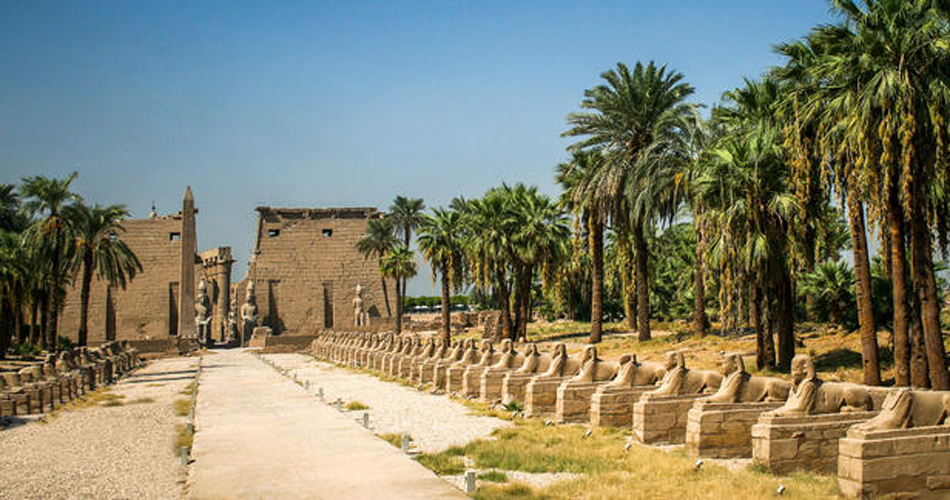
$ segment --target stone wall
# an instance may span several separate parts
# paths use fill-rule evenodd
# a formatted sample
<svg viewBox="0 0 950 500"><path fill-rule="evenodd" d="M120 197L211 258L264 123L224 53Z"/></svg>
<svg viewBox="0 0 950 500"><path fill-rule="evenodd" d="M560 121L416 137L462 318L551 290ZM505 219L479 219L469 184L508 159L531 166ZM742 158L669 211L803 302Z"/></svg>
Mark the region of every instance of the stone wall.
<svg viewBox="0 0 950 500"><path fill-rule="evenodd" d="M639 442L647 444L677 444L685 442L686 428L689 410L697 399L709 396L701 394L668 396L648 393L642 395L633 408L633 426L634 434Z"/></svg>
<svg viewBox="0 0 950 500"><path fill-rule="evenodd" d="M246 279L235 286L239 308L243 301L247 280L255 281L257 302L262 324L268 326L278 335L300 335L311 334L325 328L344 330L355 329L353 302L357 283L361 285L364 308L373 324L375 318L388 316L383 296L382 283L377 260L364 258L354 246L364 234L368 220L382 216L375 208L339 208L323 209L258 207L259 217L255 248ZM393 283L388 280L390 306L394 312L395 302Z"/></svg>
<svg viewBox="0 0 950 500"><path fill-rule="evenodd" d="M122 225L125 230L121 237L140 259L143 269L125 289L111 286L95 277L90 290L88 325L88 341L93 345L112 339L119 340L140 340L161 339L178 335L178 308L182 219L180 214L158 218L126 220ZM80 318L80 300L81 278L68 288L58 333L77 341Z"/></svg>

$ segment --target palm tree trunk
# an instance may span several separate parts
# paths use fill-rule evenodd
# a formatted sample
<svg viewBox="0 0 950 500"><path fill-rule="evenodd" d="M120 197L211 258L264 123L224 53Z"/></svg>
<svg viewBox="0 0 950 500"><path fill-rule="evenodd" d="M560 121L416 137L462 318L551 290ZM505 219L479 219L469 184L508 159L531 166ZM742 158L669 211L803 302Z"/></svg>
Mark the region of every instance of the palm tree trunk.
<svg viewBox="0 0 950 500"><path fill-rule="evenodd" d="M90 292L93 270L92 254L88 251L83 257L83 271L81 289L81 297L80 322L77 340L79 346L86 346L88 337L88 310L89 306Z"/></svg>
<svg viewBox="0 0 950 500"><path fill-rule="evenodd" d="M10 328L12 322L13 308L10 307L9 300L5 298L0 298L0 359L4 359L7 351L11 344L13 332L13 328Z"/></svg>
<svg viewBox="0 0 950 500"><path fill-rule="evenodd" d="M506 280L506 274L504 270L500 268L496 273L496 277L498 281L497 287L498 291L499 305L502 322L502 332L503 338L512 339L512 321L510 311L510 295Z"/></svg>
<svg viewBox="0 0 950 500"><path fill-rule="evenodd" d="M950 390L950 374L947 370L940 320L940 303L938 298L933 266L931 236L927 222L924 203L926 203L925 195L918 193L913 200L914 215L911 219L911 256L913 264L911 268L920 308L920 317L932 388L936 390Z"/></svg>
<svg viewBox="0 0 950 500"><path fill-rule="evenodd" d="M527 341L526 336L528 323L530 323L532 317L531 304L531 287L533 279L533 265L527 265L523 278L524 278L524 293L522 299L522 316L523 320L518 333L518 340Z"/></svg>
<svg viewBox="0 0 950 500"><path fill-rule="evenodd" d="M762 322L761 305L762 299L761 288L757 283L752 283L749 288L750 302L749 316L750 322L756 333L756 366L760 371L770 364L766 355L766 333Z"/></svg>
<svg viewBox="0 0 950 500"><path fill-rule="evenodd" d="M849 196L848 201L848 215L851 233L855 274L855 295L857 304L860 336L861 340L863 363L863 380L865 385L876 386L881 385L881 379L876 329L874 317L870 270L863 205L855 196Z"/></svg>
<svg viewBox="0 0 950 500"><path fill-rule="evenodd" d="M450 299L450 276L448 276L446 271L448 268L447 263L443 262L441 276L441 288L442 294L441 303L442 337L443 345L449 345L451 338L451 330Z"/></svg>
<svg viewBox="0 0 950 500"><path fill-rule="evenodd" d="M387 317L392 317L392 311L386 282L385 275L381 275L381 282L385 305L386 307Z"/></svg>
<svg viewBox="0 0 950 500"><path fill-rule="evenodd" d="M513 266L514 280L514 288L512 294L512 298L514 313L514 317L512 325L512 339L516 342L520 333L523 320L523 313L522 304L524 291L523 286L523 279L524 267L516 262Z"/></svg>
<svg viewBox="0 0 950 500"><path fill-rule="evenodd" d="M34 345L38 344L40 329L39 317L40 301L37 297L34 297L32 303L31 320L29 341Z"/></svg>
<svg viewBox="0 0 950 500"><path fill-rule="evenodd" d="M765 333L763 336L763 348L766 366L774 369L776 366L776 352L774 340L775 320L772 312L775 308L774 302L769 297L765 296L764 287L760 287L759 291L760 303L760 314L764 321Z"/></svg>
<svg viewBox="0 0 950 500"><path fill-rule="evenodd" d="M404 300L402 297L402 295L399 284L399 278L395 278L396 282L395 291L396 289L396 334L402 334L402 328Z"/></svg>
<svg viewBox="0 0 950 500"><path fill-rule="evenodd" d="M783 259L777 265L779 266L776 285L776 310L770 311L775 314L778 338L777 363L777 368L784 372L789 372L795 352L794 323L794 311L795 295L787 262Z"/></svg>
<svg viewBox="0 0 950 500"><path fill-rule="evenodd" d="M591 214L589 221L590 241L590 249L592 265L591 323L589 343L596 344L600 342L602 337L602 321L604 265L603 258L603 223L595 214Z"/></svg>
<svg viewBox="0 0 950 500"><path fill-rule="evenodd" d="M624 260L622 289L624 298L624 304L627 326L629 331L633 332L637 330L637 318L638 314L635 289L634 267L632 257L632 255L627 255Z"/></svg>
<svg viewBox="0 0 950 500"><path fill-rule="evenodd" d="M894 351L895 384L899 386L906 386L910 384L910 347L908 334L909 320L907 288L907 274L904 255L905 251L903 220L898 194L898 188L894 185L890 190L887 208L887 217L891 255L892 283Z"/></svg>
<svg viewBox="0 0 950 500"><path fill-rule="evenodd" d="M638 304L637 311L638 325L639 323L638 339L642 341L651 340L651 330L650 321L651 317L649 287L649 272L648 267L649 251L647 242L644 233L643 221L638 219L633 228L637 297Z"/></svg>
<svg viewBox="0 0 950 500"><path fill-rule="evenodd" d="M697 223L696 234L696 267L694 289L694 334L699 337L703 337L706 333L708 321L705 310L704 248L705 249L704 233Z"/></svg>
<svg viewBox="0 0 950 500"><path fill-rule="evenodd" d="M920 312L920 302L914 295L911 298L909 334L908 334L910 346L910 379L912 387L923 388L927 388L931 387L931 382L928 371L928 360Z"/></svg>

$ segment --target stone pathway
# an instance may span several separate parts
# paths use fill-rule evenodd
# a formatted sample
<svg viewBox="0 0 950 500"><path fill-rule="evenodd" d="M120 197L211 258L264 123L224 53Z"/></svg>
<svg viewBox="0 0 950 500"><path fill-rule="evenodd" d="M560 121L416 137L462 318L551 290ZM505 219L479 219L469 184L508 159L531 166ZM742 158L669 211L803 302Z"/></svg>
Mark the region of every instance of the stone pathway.
<svg viewBox="0 0 950 500"><path fill-rule="evenodd" d="M0 499L88 498L93 499L173 499L181 496L186 474L174 446L178 426L187 420L174 412L173 401L187 397L179 393L194 380L197 358L171 358L151 361L148 365L105 389L113 399L104 401L111 406L88 406L61 410L43 422L33 422L0 431Z"/></svg>
<svg viewBox="0 0 950 500"><path fill-rule="evenodd" d="M410 435L415 448L421 452L430 453L442 451L452 446L462 446L476 439L487 437L496 429L512 425L511 423L497 418L473 415L468 408L442 395L433 395L396 383L382 381L371 375L343 369L302 354L277 354L263 356L298 377L300 381L310 380L310 393L315 393L322 387L325 401L331 402L339 398L345 403L354 401L369 406L368 410L349 412L353 420L360 418L364 412L369 414L370 429L377 434L396 433Z"/></svg>
<svg viewBox="0 0 950 500"><path fill-rule="evenodd" d="M188 487L189 497L203 499L226 498L466 498L463 494L399 451L361 427L350 417L325 404L244 350L218 351L204 358L196 411L196 429Z"/></svg>

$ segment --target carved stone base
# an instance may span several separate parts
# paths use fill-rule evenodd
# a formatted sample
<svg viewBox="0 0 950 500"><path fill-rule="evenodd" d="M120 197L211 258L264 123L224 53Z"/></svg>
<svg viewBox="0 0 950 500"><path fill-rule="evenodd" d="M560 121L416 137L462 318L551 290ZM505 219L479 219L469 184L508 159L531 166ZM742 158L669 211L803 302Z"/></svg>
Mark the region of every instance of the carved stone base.
<svg viewBox="0 0 950 500"><path fill-rule="evenodd" d="M447 363L438 363L433 369L433 380L432 382L436 389L445 390L446 386L446 380L447 370L452 366Z"/></svg>
<svg viewBox="0 0 950 500"><path fill-rule="evenodd" d="M752 444L751 429L762 413L781 407L783 403L779 402L769 403L715 403L707 401L696 401L688 413L686 432L686 449L694 456L714 458L746 458L752 456Z"/></svg>
<svg viewBox="0 0 950 500"><path fill-rule="evenodd" d="M776 416L767 414L761 415L751 431L753 446L753 459L755 463L765 467L774 473L783 474L799 469L803 469L824 472L833 472L837 470L839 439L846 435L848 428L857 423L864 422L875 416L878 412L855 412L802 416Z"/></svg>
<svg viewBox="0 0 950 500"><path fill-rule="evenodd" d="M488 369L481 374L479 400L490 403L502 401L504 380L511 371L498 369Z"/></svg>
<svg viewBox="0 0 950 500"><path fill-rule="evenodd" d="M566 381L559 386L557 390L556 410L554 421L558 423L586 423L590 421L591 398L597 389L603 386L608 382L576 382Z"/></svg>
<svg viewBox="0 0 950 500"><path fill-rule="evenodd" d="M866 432L853 428L849 429L845 437L839 440L838 479L840 494L850 497L865 497L894 494L928 498L946 498L950 493L950 426L931 426L917 428Z"/></svg>
<svg viewBox="0 0 950 500"><path fill-rule="evenodd" d="M633 407L633 427L634 435L641 443L650 444L675 444L684 443L688 413L694 402L700 398L709 397L705 394L686 395L680 396L656 395L646 392Z"/></svg>
<svg viewBox="0 0 950 500"><path fill-rule="evenodd" d="M525 415L529 417L554 417L557 409L557 390L561 383L567 380L570 377L539 377L532 378L525 388Z"/></svg>
<svg viewBox="0 0 950 500"><path fill-rule="evenodd" d="M528 383L538 374L509 372L504 378L502 382L502 401L505 405L516 401L522 403L526 401L525 389Z"/></svg>
<svg viewBox="0 0 950 500"><path fill-rule="evenodd" d="M460 396L467 397L471 396L476 397L480 396L481 390L481 376L486 371L486 367L469 366L463 374Z"/></svg>
<svg viewBox="0 0 950 500"><path fill-rule="evenodd" d="M434 379L435 368L439 362L431 359L422 363L418 368L418 378L414 382L421 384L433 383Z"/></svg>
<svg viewBox="0 0 950 500"><path fill-rule="evenodd" d="M468 365L464 366L452 366L448 368L445 373L445 391L450 394L457 393L461 393L462 387L463 376Z"/></svg>
<svg viewBox="0 0 950 500"><path fill-rule="evenodd" d="M657 386L611 387L606 385L598 388L591 397L590 418L590 424L597 427L610 426L628 428L632 426L633 405L638 401L643 393L656 389Z"/></svg>

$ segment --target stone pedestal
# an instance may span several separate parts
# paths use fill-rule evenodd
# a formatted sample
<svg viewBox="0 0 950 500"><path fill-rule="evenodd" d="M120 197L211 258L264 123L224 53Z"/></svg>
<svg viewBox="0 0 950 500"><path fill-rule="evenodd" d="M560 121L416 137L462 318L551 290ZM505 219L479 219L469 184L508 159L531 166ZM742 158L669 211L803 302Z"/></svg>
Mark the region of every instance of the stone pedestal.
<svg viewBox="0 0 950 500"><path fill-rule="evenodd" d="M598 388L603 386L608 382L576 382L566 381L559 386L557 390L556 409L554 421L558 423L585 423L590 422L591 398Z"/></svg>
<svg viewBox="0 0 950 500"><path fill-rule="evenodd" d="M633 427L634 435L640 443L651 444L679 444L685 442L686 427L688 413L693 404L699 399L710 396L706 394L699 394L675 396L644 393L633 407Z"/></svg>
<svg viewBox="0 0 950 500"><path fill-rule="evenodd" d="M685 441L688 452L694 456L714 458L745 458L752 457L752 441L751 430L763 413L780 407L784 404L780 402L744 403L715 403L707 401L696 401L688 413Z"/></svg>
<svg viewBox="0 0 950 500"><path fill-rule="evenodd" d="M824 472L835 472L838 465L838 453L839 439L845 436L848 430L852 425L866 421L875 416L878 412L855 412L800 416L777 416L766 414L760 416L758 422L752 427L753 457L754 462L778 474L784 474L797 469L803 469Z"/></svg>
<svg viewBox="0 0 950 500"><path fill-rule="evenodd" d="M633 405L639 400L641 395L648 391L655 390L657 386L612 387L605 385L598 388L591 397L590 418L591 425L598 427L609 426L625 428L630 428L632 424Z"/></svg>
<svg viewBox="0 0 950 500"><path fill-rule="evenodd" d="M463 376L468 365L462 366L450 366L445 371L445 391L450 394L455 393L461 393L462 387Z"/></svg>
<svg viewBox="0 0 950 500"><path fill-rule="evenodd" d="M418 378L414 382L420 383L422 384L433 383L435 378L435 368L438 364L438 360L431 360L431 359L422 363L418 368Z"/></svg>
<svg viewBox="0 0 950 500"><path fill-rule="evenodd" d="M528 384L534 377L539 375L535 373L525 373L510 372L502 379L502 401L505 405L516 401L521 403L525 403L526 399L525 389Z"/></svg>
<svg viewBox="0 0 950 500"><path fill-rule="evenodd" d="M950 495L950 426L928 426L906 429L875 431L864 431L850 427L845 437L839 440L838 479L840 494L849 497L865 497L895 494L927 498L945 498Z"/></svg>
<svg viewBox="0 0 950 500"><path fill-rule="evenodd" d="M542 377L538 376L531 379L525 388L525 415L529 417L554 417L557 409L557 393L559 385L571 377Z"/></svg>
<svg viewBox="0 0 950 500"><path fill-rule="evenodd" d="M505 379L511 373L509 370L495 369L488 369L483 372L481 376L479 398L481 401L490 403L495 402L502 401L503 395L503 388Z"/></svg>
<svg viewBox="0 0 950 500"><path fill-rule="evenodd" d="M464 397L470 397L468 396L478 397L481 393L481 384L482 374L486 372L487 368L483 366L469 366L464 372L462 380L462 387L460 395Z"/></svg>

